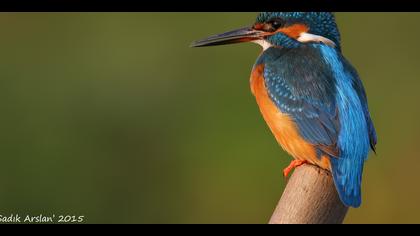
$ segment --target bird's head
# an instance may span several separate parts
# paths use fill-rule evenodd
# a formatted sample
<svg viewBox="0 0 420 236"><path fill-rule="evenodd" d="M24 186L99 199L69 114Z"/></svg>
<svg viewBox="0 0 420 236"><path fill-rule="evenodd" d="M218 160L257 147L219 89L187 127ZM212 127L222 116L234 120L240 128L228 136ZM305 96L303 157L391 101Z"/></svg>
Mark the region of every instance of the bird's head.
<svg viewBox="0 0 420 236"><path fill-rule="evenodd" d="M290 48L297 47L309 43L322 43L340 49L340 35L333 14L328 12L262 12L257 17L256 21L251 27L247 27L212 36L192 43L191 47L198 47L219 45L246 42L254 42L259 44L265 49L272 46Z"/></svg>

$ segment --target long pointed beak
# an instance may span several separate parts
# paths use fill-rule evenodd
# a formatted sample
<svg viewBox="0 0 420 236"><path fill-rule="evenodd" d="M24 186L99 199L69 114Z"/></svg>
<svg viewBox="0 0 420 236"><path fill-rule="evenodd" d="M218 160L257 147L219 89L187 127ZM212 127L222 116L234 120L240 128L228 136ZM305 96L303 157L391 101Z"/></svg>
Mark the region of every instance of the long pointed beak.
<svg viewBox="0 0 420 236"><path fill-rule="evenodd" d="M259 31L251 28L252 27L246 27L244 28L243 28L231 31L216 35L211 36L207 38L200 40L191 43L190 47L199 47L212 46L230 44L245 42L249 42L255 40L261 39L263 35L263 31Z"/></svg>

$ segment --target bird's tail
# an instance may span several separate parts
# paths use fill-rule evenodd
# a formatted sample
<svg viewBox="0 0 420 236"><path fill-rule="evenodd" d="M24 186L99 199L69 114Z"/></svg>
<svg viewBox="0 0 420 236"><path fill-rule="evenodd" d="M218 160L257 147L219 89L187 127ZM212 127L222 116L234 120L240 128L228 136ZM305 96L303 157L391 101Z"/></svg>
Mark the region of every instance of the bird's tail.
<svg viewBox="0 0 420 236"><path fill-rule="evenodd" d="M338 158L331 158L331 164L333 177L335 185L341 200L345 205L357 208L361 205L361 184L364 161L364 158L353 158L344 155Z"/></svg>

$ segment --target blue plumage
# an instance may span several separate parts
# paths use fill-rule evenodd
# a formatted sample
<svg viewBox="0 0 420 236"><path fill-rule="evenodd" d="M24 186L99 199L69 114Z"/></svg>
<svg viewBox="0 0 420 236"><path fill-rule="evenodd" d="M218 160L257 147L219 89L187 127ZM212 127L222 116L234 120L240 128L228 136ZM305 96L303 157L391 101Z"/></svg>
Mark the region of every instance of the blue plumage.
<svg viewBox="0 0 420 236"><path fill-rule="evenodd" d="M358 207L361 202L360 187L364 160L366 159L370 146L374 146L376 142L376 136L367 107L366 96L361 82L351 65L346 61L338 50L322 44L307 44L297 48L280 48L272 47L265 51L259 58L255 64L265 64L264 76L267 89L272 100L282 112L291 115L297 124L301 134L306 140L320 148L318 152L330 155L334 180L341 199L346 205ZM324 146L336 151L326 153Z"/></svg>
<svg viewBox="0 0 420 236"><path fill-rule="evenodd" d="M322 35L327 38L333 41L337 45L337 49L340 50L340 34L336 24L334 15L329 12L262 12L257 16L256 21L257 23L261 23L269 21L275 18L280 18L285 19L286 25L291 25L297 23L302 23L310 26L309 32L316 35ZM286 36L286 38L284 34L274 34L266 39L274 44L276 44L288 47L297 47L296 41L291 38Z"/></svg>
<svg viewBox="0 0 420 236"><path fill-rule="evenodd" d="M261 44L264 50L254 65L255 77L253 81L262 81L265 93L258 93L257 101L267 107L263 107L263 113L267 118L270 128L275 128L275 136L281 140L280 144L287 147L287 151L299 159L308 159L326 169L331 169L336 187L342 202L349 206L358 207L361 203L361 182L364 162L367 158L370 148L374 151L377 140L376 133L369 112L366 94L361 81L356 71L341 53L340 34L333 14L328 12L263 12L258 15L255 24L251 27L243 28L214 36L195 42L193 46L209 46L243 42L255 42ZM294 130L286 129L282 130L277 127L283 121ZM287 119L277 117L277 108L281 115L286 114ZM331 166L323 164L325 159L330 160ZM296 152L296 150L310 150L308 158L308 152ZM261 74L264 80L260 80ZM285 135L281 137L283 130ZM289 117L293 119L291 123Z"/></svg>
<svg viewBox="0 0 420 236"><path fill-rule="evenodd" d="M353 81L357 80L343 63L342 56L331 47L320 45L319 47L325 61L330 67L333 72L334 78L337 84L336 102L338 107L340 124L341 127L338 139L338 145L341 151L338 159L331 159L332 169L334 180L341 198L345 204L355 207L361 206L361 195L360 193L363 164L368 154L370 145L369 136L369 129L367 121L371 119L365 116L365 107L368 105L363 105L364 101L353 85Z"/></svg>
<svg viewBox="0 0 420 236"><path fill-rule="evenodd" d="M264 52L258 60L256 64L264 64L265 69L264 74L265 81L270 97L283 113L289 114L294 118L300 129L302 136L312 143L328 146L335 145L338 136L339 126L335 101L335 96L336 90L335 81L331 79L333 75L325 63L321 59L321 54L317 49L311 46L305 45L301 47L292 49L282 48L270 48Z"/></svg>
<svg viewBox="0 0 420 236"><path fill-rule="evenodd" d="M342 55L340 45L340 35L332 13L272 12L260 13L256 22L269 22L273 19L282 18L287 23L284 27L298 23L307 25L311 34L318 35L330 39L335 43L335 47L328 46L322 43L304 43L282 32L271 35L265 39L274 45L264 52L257 60L256 64L264 64L264 71L265 83L271 99L282 112L290 115L295 121L298 126L300 134L309 142L319 148L319 154L329 154L334 181L340 197L344 204L355 207L361 206L361 182L364 162L367 158L370 146L374 151L377 139L375 130L368 109L366 94L356 71ZM325 145L330 148L324 149Z"/></svg>

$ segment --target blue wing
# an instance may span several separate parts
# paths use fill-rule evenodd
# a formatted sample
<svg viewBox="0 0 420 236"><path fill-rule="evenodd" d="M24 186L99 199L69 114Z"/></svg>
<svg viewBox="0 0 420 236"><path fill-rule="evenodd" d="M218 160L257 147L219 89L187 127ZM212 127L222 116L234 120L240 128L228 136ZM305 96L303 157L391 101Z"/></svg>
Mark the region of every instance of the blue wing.
<svg viewBox="0 0 420 236"><path fill-rule="evenodd" d="M332 74L327 65L320 60L320 53L309 46L298 49L290 50L282 48L271 48L265 51L261 59L265 61L264 72L265 83L270 97L276 105L282 112L290 115L296 123L302 136L309 142L315 145L320 152L329 154L330 156L339 157L339 151L337 147L338 134L340 127L338 119L338 112L335 99L336 88Z"/></svg>
<svg viewBox="0 0 420 236"><path fill-rule="evenodd" d="M338 92L336 95L337 106L339 111L340 129L338 140L338 145L340 149L340 157L335 159L331 159L332 170L334 181L341 199L346 205L356 207L360 206L361 202L361 184L364 161L366 160L370 147L374 148L376 141L376 135L368 110L366 96L362 83L354 69L341 53L330 47L323 45L318 45L317 47L322 54L322 58L330 67L333 74Z"/></svg>
<svg viewBox="0 0 420 236"><path fill-rule="evenodd" d="M352 83L353 87L357 93L363 107L363 111L365 115L366 120L368 127L369 136L371 149L375 152L375 147L377 143L377 136L376 131L373 124L368 107L367 96L365 90L357 72L351 64L343 57L342 59L345 67L351 74Z"/></svg>
<svg viewBox="0 0 420 236"><path fill-rule="evenodd" d="M361 202L361 180L364 160L366 159L370 144L373 149L376 143L376 134L368 111L366 95L362 84L353 67L342 57L341 53L325 45L317 45L315 46L302 46L294 49L276 48L269 48L262 55L256 63L265 63L264 76L267 89L271 99L281 111L290 115L295 121L299 129L300 134L322 152L337 158L331 158L332 170L335 184L341 199L348 206L358 207Z"/></svg>

